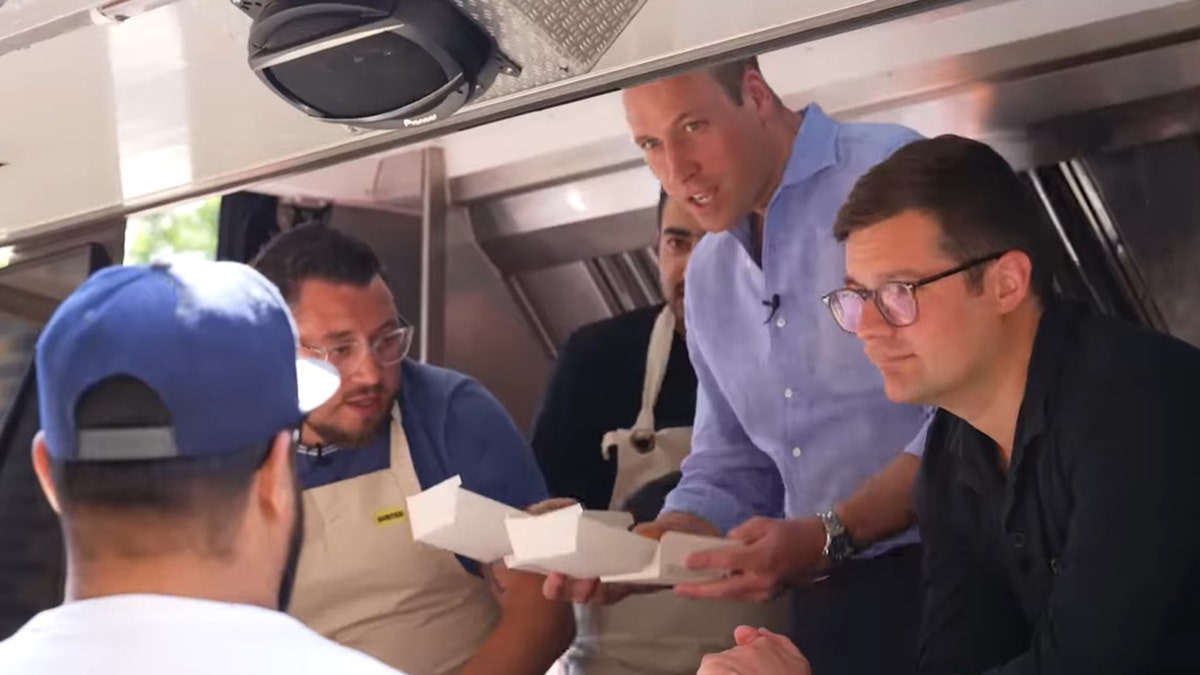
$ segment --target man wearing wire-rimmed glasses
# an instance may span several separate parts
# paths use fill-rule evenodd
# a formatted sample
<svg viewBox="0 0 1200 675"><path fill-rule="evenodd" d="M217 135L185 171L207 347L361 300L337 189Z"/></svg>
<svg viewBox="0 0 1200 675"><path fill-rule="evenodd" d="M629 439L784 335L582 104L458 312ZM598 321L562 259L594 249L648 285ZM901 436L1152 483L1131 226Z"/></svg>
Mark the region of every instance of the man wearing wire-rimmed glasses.
<svg viewBox="0 0 1200 675"><path fill-rule="evenodd" d="M543 598L540 576L507 570L501 564L481 566L413 541L404 508L405 498L457 474L469 490L524 510L546 499L547 491L530 449L503 408L479 383L459 373L406 359L414 328L399 315L377 256L362 242L333 228L310 226L290 230L268 244L253 264L279 288L295 315L302 353L325 360L341 372L341 387L331 400L310 414L302 431L297 466L306 512L306 540L297 570L292 613L318 632L414 675L450 673L511 675L545 672L569 644L574 630L571 608Z"/></svg>

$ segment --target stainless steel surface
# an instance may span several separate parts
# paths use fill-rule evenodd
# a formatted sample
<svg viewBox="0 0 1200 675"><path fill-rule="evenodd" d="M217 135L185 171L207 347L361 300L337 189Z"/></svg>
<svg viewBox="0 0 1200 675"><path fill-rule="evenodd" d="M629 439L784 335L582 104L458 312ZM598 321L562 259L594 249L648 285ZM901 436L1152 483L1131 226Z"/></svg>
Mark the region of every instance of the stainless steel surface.
<svg viewBox="0 0 1200 675"><path fill-rule="evenodd" d="M93 7L100 4L99 0L8 0L0 6L0 40L54 21L63 17L89 11Z"/></svg>
<svg viewBox="0 0 1200 675"><path fill-rule="evenodd" d="M1068 260L1087 292L1087 297L1079 300L1087 300L1097 306L1103 307L1105 303L1099 290L1082 264L1082 260L1076 247L1065 229L1062 216L1051 199L1042 179L1033 171L1028 171L1028 176L1043 210L1055 231L1057 240L1063 248Z"/></svg>
<svg viewBox="0 0 1200 675"><path fill-rule="evenodd" d="M1200 88L1192 88L1148 99L1121 104L1070 115L1030 126L1020 140L1025 142L1027 149L1024 153L1030 165L1041 165L1080 155L1135 146L1200 133ZM1162 71L1147 71L1146 76L1153 79Z"/></svg>
<svg viewBox="0 0 1200 675"><path fill-rule="evenodd" d="M897 57L897 66L868 77L847 79L784 94L785 102L797 108L816 100L830 113L845 121L873 121L906 123L928 134L955 132L990 140L1020 166L1056 161L1086 149L1085 131L1096 127L1074 118L1081 113L1089 115L1098 108L1142 101L1195 87L1200 76L1197 31L1200 26L1200 3L1158 7L1138 14L1099 21L1058 33L1039 34L955 56L909 65ZM607 141L454 177L451 186L456 199L469 201L537 186L551 178L584 177L640 164L640 155L632 143ZM765 54L761 59L771 82L788 80L787 69L817 65L787 52ZM874 45L854 34L817 42L830 57L854 58L853 48L868 54ZM881 51L902 48L898 37L874 47ZM889 37L876 27L870 37Z"/></svg>
<svg viewBox="0 0 1200 675"><path fill-rule="evenodd" d="M96 24L98 18L91 10L85 9L77 12L56 17L43 23L32 25L22 30L5 35L0 41L0 55L26 48Z"/></svg>
<svg viewBox="0 0 1200 675"><path fill-rule="evenodd" d="M19 263L10 265L0 270L0 313L25 322L31 326L39 327L47 321L62 300L87 278L91 263L91 252L88 246L78 246L37 258L27 258Z"/></svg>
<svg viewBox="0 0 1200 675"><path fill-rule="evenodd" d="M646 0L588 0L584 2L563 2L556 0L452 0L496 39L502 52L522 68L520 77L500 76L479 100L497 98L585 73L592 68L642 6Z"/></svg>
<svg viewBox="0 0 1200 675"><path fill-rule="evenodd" d="M901 123L928 134L957 133L987 140L1019 166L1040 165L1060 160L1087 149L1087 142L1095 137L1095 126L1087 122L1100 110L1195 90L1200 84L1200 45L1194 29L1176 37L1183 41L1118 55L1093 54L1069 64L1045 64L1033 72L1000 75L971 82L913 103L881 107L863 115L845 114L843 119Z"/></svg>
<svg viewBox="0 0 1200 675"><path fill-rule="evenodd" d="M496 266L506 274L518 274L586 259L615 255L645 247L654 241L654 203L648 200L643 208L610 216L566 223L550 221L538 221L539 229L517 235L485 238L480 234L479 244ZM486 210L473 207L472 212L478 222L487 222Z"/></svg>
<svg viewBox="0 0 1200 675"><path fill-rule="evenodd" d="M419 216L423 213L425 177L426 153L424 149L388 156L379 162L375 175L366 179L367 198L372 201ZM444 157L439 160L444 168Z"/></svg>
<svg viewBox="0 0 1200 675"><path fill-rule="evenodd" d="M421 309L418 330L421 335L419 354L421 362L442 363L444 356L446 257L446 236L447 186L443 156L440 148L432 147L423 151L422 170L421 283Z"/></svg>
<svg viewBox="0 0 1200 675"><path fill-rule="evenodd" d="M1124 237L1114 220L1113 214L1101 196L1098 187L1080 159L1074 159L1064 163L1072 173L1084 200L1094 215L1093 225L1098 240L1103 241L1112 255L1114 269L1118 271L1127 286L1127 293L1142 313L1142 321L1149 326L1166 331L1168 327L1151 294L1142 270L1126 244Z"/></svg>
<svg viewBox="0 0 1200 675"><path fill-rule="evenodd" d="M559 225L620 214L656 203L659 190L658 183L645 165L623 171L613 172L513 194L485 202L489 217L486 222L476 222L477 232L482 240L505 236L517 235L542 228L551 223Z"/></svg>
<svg viewBox="0 0 1200 675"><path fill-rule="evenodd" d="M662 298L656 282L647 278L641 266L634 261L634 252L627 252L611 256L600 257L587 261L594 269L593 278L599 277L599 283L611 300L616 302L609 314L591 317L591 321L621 314L654 304Z"/></svg>
<svg viewBox="0 0 1200 675"><path fill-rule="evenodd" d="M539 189L553 184L633 169L645 169L642 154L633 143L604 140L582 147L564 150L452 178L450 188L452 200L458 203L469 203L487 198L503 197L513 193Z"/></svg>
<svg viewBox="0 0 1200 675"><path fill-rule="evenodd" d="M504 277L505 284L508 288L522 315L526 322L534 332L548 356L552 358L557 356L558 350L553 338L549 333L544 322L538 314L518 280L514 277Z"/></svg>
<svg viewBox="0 0 1200 675"><path fill-rule="evenodd" d="M1127 258L1135 264L1140 278L1169 332L1200 347L1200 267L1195 263L1200 257L1200 136L1192 136L1106 152L1089 154L1077 162L1089 177L1099 199L1103 202L1124 245Z"/></svg>
<svg viewBox="0 0 1200 675"><path fill-rule="evenodd" d="M447 220L445 331L444 365L474 377L502 402L520 429L527 431L550 370L551 361L541 340L529 323L524 320L522 312L498 271L493 267L475 243L467 212L460 208L450 208Z"/></svg>
<svg viewBox="0 0 1200 675"><path fill-rule="evenodd" d="M947 0L822 0L798 4L790 0L752 0L708 12L704 22L665 23L661 13L652 13L653 25L633 21L610 50L611 59L602 59L590 73L472 104L450 118L413 130L355 135L305 117L263 90L244 66L245 16L230 5L203 0L185 0L111 29L85 29L33 48L63 47L56 72L70 72L73 65L94 62L112 67L105 54L113 37L94 31L152 25L147 20L162 20L189 36L183 40L184 64L162 63L154 75L164 77L183 90L183 96L160 99L205 107L211 114L183 114L169 123L180 142L177 173L160 172L151 187L133 188L100 183L75 192L43 164L31 163L32 149L13 159L8 175L22 175L22 184L73 194L56 207L42 201L9 212L8 186L0 182L0 222L6 223L8 239L49 231L223 191L297 171L314 169L424 140L457 130L581 99L691 67L831 35L957 3ZM11 100L22 101L19 109L2 112L1 127L18 117L38 118L31 108L55 106L53 97L22 83L46 73L51 61L35 59L44 54L15 53L0 61L0 88L13 87ZM68 76L64 85L105 111L111 111L112 91L103 77L78 81ZM99 136L86 142L96 149L96 164L89 176L122 165L123 147L114 152ZM104 129L103 118L70 121L60 113L54 116L58 137L66 124ZM150 41L163 32L145 30L139 39ZM43 154L56 145L52 136L39 148ZM652 0L657 5L676 7L674 0ZM973 0L975 5L990 6L994 0ZM221 90L209 91L219 81ZM230 108L232 100L243 109Z"/></svg>
<svg viewBox="0 0 1200 675"><path fill-rule="evenodd" d="M140 14L159 9L178 0L110 0L104 3L97 0L38 0L38 2L13 2L8 5L0 4L0 55L32 46L98 24L123 22Z"/></svg>
<svg viewBox="0 0 1200 675"><path fill-rule="evenodd" d="M422 223L420 217L381 209L371 209L338 205L332 208L329 217L329 225L346 232L366 242L378 256L386 271L390 289L395 297L397 309L403 316L414 322L420 317L422 299L421 284L422 280L421 267ZM418 330L410 352L415 356L420 352L424 334Z"/></svg>
<svg viewBox="0 0 1200 675"><path fill-rule="evenodd" d="M584 324L612 316L615 312L602 292L593 279L589 268L589 261L578 261L523 273L516 278L529 302L557 349L561 346L572 332Z"/></svg>
<svg viewBox="0 0 1200 675"><path fill-rule="evenodd" d="M1082 208L1086 222L1091 231L1093 241L1098 243L1103 254L1105 267L1115 279L1124 298L1132 301L1132 306L1140 321L1160 329L1165 329L1152 301L1145 295L1144 288L1129 264L1127 255L1122 251L1123 245L1112 229L1108 212L1087 175L1081 171L1075 159L1060 164L1059 168L1066 180L1076 203Z"/></svg>
<svg viewBox="0 0 1200 675"><path fill-rule="evenodd" d="M525 316L552 355L574 330L587 323L662 301L653 249L657 231L655 220L658 186L644 165L620 171L583 177L539 180L537 189L498 195L472 202L469 208L478 245L508 282Z"/></svg>
<svg viewBox="0 0 1200 675"><path fill-rule="evenodd" d="M1152 134L1163 136L1200 129L1200 106L1194 93L1200 88L1200 5L1159 8L1128 19L1106 21L1051 36L1041 36L977 53L889 71L884 75L838 83L785 96L785 101L796 109L816 100L829 113L844 121L903 123L927 134L958 133L989 141L1019 168L1056 162L1096 147L1140 142ZM450 184L455 201L476 201L539 188L551 183L586 178L643 166L639 150L631 143L606 141L455 177ZM762 59L769 74L775 55L767 54Z"/></svg>
<svg viewBox="0 0 1200 675"><path fill-rule="evenodd" d="M471 205L472 220L479 245L504 275L517 275L585 260L617 256L647 247L655 241L657 227L654 219L659 187L645 166L637 167L565 182L544 182L540 188L477 201Z"/></svg>
<svg viewBox="0 0 1200 675"><path fill-rule="evenodd" d="M39 237L28 238L16 243L0 247L0 275L4 274L5 267L52 259L59 254L89 244L96 244L102 246L109 257L116 264L120 264L124 257L125 229L126 225L124 217Z"/></svg>

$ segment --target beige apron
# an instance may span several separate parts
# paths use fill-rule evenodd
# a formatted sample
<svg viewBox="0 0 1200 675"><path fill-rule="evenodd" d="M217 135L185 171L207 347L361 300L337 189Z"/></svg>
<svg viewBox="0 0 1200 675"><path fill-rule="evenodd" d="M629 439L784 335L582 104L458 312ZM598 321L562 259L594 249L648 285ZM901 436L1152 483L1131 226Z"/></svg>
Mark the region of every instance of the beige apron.
<svg viewBox="0 0 1200 675"><path fill-rule="evenodd" d="M291 613L315 631L343 645L368 654L409 675L438 675L458 672L494 627L499 611L486 582L466 572L453 555L413 541L405 506L407 497L420 491L397 405L390 429L390 468L304 491L305 540L299 561Z"/></svg>
<svg viewBox="0 0 1200 675"><path fill-rule="evenodd" d="M660 593L632 596L610 607L576 605L577 637L563 661L567 675L612 675L625 674L670 675L695 673L703 656L733 647L733 631L740 624L767 627L787 634L791 604L787 595L767 604L682 599L667 590ZM617 456L617 475L610 507L617 510L640 486L678 469L690 450L691 427L654 430L654 410L672 345L675 318L668 305L659 315L652 332L647 356L642 407L633 429L616 430L605 435L601 450L607 458L614 449Z"/></svg>

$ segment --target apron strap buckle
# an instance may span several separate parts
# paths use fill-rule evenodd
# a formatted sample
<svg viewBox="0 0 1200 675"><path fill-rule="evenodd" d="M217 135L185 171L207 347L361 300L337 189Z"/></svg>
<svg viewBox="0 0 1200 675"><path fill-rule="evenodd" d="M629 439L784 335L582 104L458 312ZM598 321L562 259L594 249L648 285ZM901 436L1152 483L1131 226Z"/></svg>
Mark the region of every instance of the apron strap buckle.
<svg viewBox="0 0 1200 675"><path fill-rule="evenodd" d="M641 454L648 454L654 450L656 446L656 436L654 430L636 429L632 431L630 438L635 449Z"/></svg>

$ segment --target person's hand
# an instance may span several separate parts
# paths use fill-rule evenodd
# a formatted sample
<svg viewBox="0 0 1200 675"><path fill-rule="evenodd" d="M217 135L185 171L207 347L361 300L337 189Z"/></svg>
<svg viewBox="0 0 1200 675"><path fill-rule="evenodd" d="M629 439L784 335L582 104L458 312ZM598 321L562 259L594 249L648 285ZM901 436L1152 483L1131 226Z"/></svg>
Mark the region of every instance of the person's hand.
<svg viewBox="0 0 1200 675"><path fill-rule="evenodd" d="M765 629L758 629L742 626L735 631L735 647L722 653L706 655L702 660L697 675L812 675L810 664L797 647L788 639Z"/></svg>
<svg viewBox="0 0 1200 675"><path fill-rule="evenodd" d="M619 602L632 594L644 594L665 591L664 587L626 584L603 584L597 579L577 579L558 573L550 573L546 578L543 588L544 594L550 599L581 604L610 605ZM641 524L633 528L633 533L658 541L667 531L676 531L696 534L715 535L716 529L698 517L682 513L670 513L656 521Z"/></svg>
<svg viewBox="0 0 1200 675"><path fill-rule="evenodd" d="M707 521L690 513L678 512L673 512L663 515L653 522L643 523L635 526L632 531L642 536L656 540L661 540L662 536L668 532L676 532L707 536L719 536L719 530Z"/></svg>
<svg viewBox="0 0 1200 675"><path fill-rule="evenodd" d="M679 596L701 599L727 599L757 602L764 602L777 597L788 583L800 583L810 580L827 566L824 550L826 532L819 519L815 518L785 519L754 518L729 532L728 539L744 544L691 554L686 562L687 568L695 570L722 570L730 572L730 576L717 580L679 585L674 588Z"/></svg>

